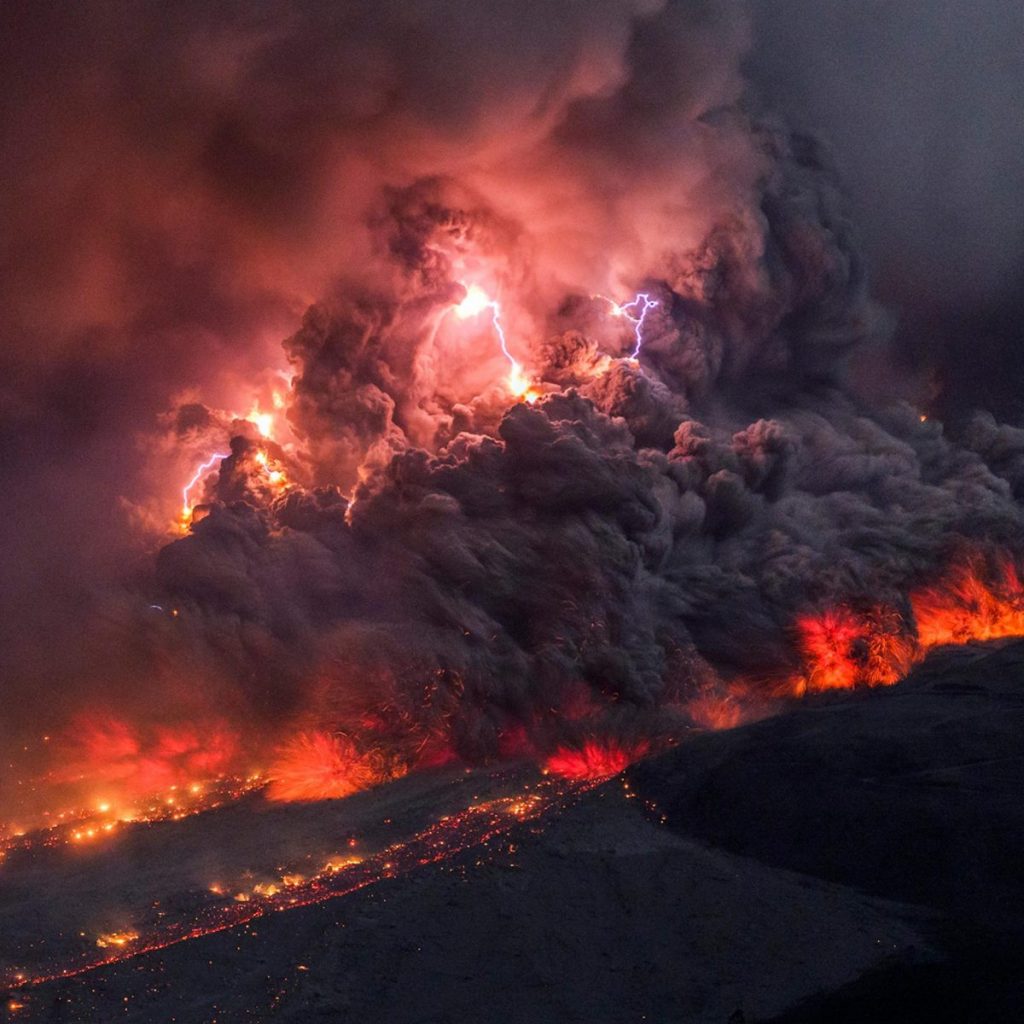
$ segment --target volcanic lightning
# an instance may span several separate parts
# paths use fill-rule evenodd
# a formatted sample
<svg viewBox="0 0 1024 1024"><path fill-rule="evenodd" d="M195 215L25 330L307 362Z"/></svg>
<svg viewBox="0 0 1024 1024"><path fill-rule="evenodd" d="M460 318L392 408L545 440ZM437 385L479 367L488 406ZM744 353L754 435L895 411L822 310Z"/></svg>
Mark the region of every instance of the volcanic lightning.
<svg viewBox="0 0 1024 1024"><path fill-rule="evenodd" d="M211 471L216 463L230 457L224 453L216 453L197 468L192 477L184 487L182 492L183 502L181 512L181 523L186 524L190 521L195 505L191 502L190 495L193 488L197 486L206 474Z"/></svg>
<svg viewBox="0 0 1024 1024"><path fill-rule="evenodd" d="M535 402L538 396L532 389L530 381L522 366L509 350L505 333L501 320L501 311L499 303L490 297L479 285L471 284L466 287L466 295L454 308L457 317L463 320L475 317L489 309L491 313L491 321L498 339L502 353L511 368L507 380L509 389L514 396L529 403Z"/></svg>
<svg viewBox="0 0 1024 1024"><path fill-rule="evenodd" d="M659 300L651 299L648 293L637 293L633 299L626 303L620 304L604 296L599 296L612 306L612 316L627 318L633 325L634 329L635 345L629 357L632 361L638 360L643 344L643 328L648 313L659 305Z"/></svg>

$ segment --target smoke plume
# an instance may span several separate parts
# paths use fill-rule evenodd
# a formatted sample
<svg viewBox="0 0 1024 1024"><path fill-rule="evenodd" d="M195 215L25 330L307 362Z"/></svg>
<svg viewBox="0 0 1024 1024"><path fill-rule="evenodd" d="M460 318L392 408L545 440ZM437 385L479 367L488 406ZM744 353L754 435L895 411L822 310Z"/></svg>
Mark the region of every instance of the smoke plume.
<svg viewBox="0 0 1024 1024"><path fill-rule="evenodd" d="M215 715L275 737L287 728L344 731L360 750L388 746L409 764L546 751L590 736L677 736L712 702L781 693L807 660L795 624L822 609L887 607L913 633L911 594L966 550L1011 551L1021 528L1024 432L979 415L956 441L905 401L871 399L847 382L850 359L885 342L890 322L872 300L841 180L822 147L756 103L741 73L752 30L738 5L709 1L599 0L585 4L445 2L178 5L168 8L81 4L73 11L9 10L20 21L6 109L20 161L11 209L17 243L5 257L4 328L13 341L3 415L12 458L4 479L33 478L32 501L74 507L44 513L47 534L20 534L89 581L40 585L39 557L23 555L5 591L53 608L8 620L7 670L30 710L43 677L56 692L53 720L72 718L86 698L150 717ZM82 480L82 458L119 506L111 511ZM48 66L28 52L57 34L63 42ZM165 538L184 496L185 537ZM641 321L622 306L641 292L649 304ZM40 650L41 634L57 634L62 651Z"/></svg>

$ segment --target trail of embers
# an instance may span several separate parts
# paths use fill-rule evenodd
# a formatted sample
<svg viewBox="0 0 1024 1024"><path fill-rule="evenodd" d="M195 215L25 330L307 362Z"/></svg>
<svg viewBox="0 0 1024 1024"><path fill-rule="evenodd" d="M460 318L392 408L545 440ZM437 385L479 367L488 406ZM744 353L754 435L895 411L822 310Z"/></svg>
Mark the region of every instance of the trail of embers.
<svg viewBox="0 0 1024 1024"><path fill-rule="evenodd" d="M260 882L245 889L235 885L211 884L194 913L177 920L165 920L160 900L155 902L145 921L139 913L119 930L104 932L89 940L93 947L34 968L8 966L0 976L0 983L14 999L17 993L54 981L71 978L93 970L246 924L267 914L294 909L352 894L375 884L452 858L503 836L522 824L540 822L546 815L563 808L608 777L569 780L551 775L528 783L512 795L480 800L438 819L408 837L366 854L357 851L361 844L351 837L340 844L347 852L329 858L314 873L283 872L277 882Z"/></svg>
<svg viewBox="0 0 1024 1024"><path fill-rule="evenodd" d="M152 793L128 807L119 807L103 801L95 808L71 808L56 812L44 812L41 818L48 823L29 829L0 823L0 864L9 855L17 851L27 851L43 847L54 848L66 845L85 845L112 836L131 825L180 820L210 811L234 802L265 787L266 779L260 772L243 776L223 776L183 785L173 784L163 792Z"/></svg>

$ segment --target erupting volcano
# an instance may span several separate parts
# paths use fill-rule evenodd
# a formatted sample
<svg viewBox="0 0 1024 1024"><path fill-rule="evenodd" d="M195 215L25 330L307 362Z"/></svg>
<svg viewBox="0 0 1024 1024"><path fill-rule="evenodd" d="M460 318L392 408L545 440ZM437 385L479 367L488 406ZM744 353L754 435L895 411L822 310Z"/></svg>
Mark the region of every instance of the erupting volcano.
<svg viewBox="0 0 1024 1024"><path fill-rule="evenodd" d="M12 180L0 408L7 494L0 664L9 713L1 724L0 874L11 886L0 972L15 995L267 918L435 871L465 872L529 846L550 819L583 820L648 778L638 814L678 829L684 801L644 773L721 745L723 780L744 737L811 713L910 691L951 653L1024 637L1024 430L1018 396L981 402L985 381L957 391L966 359L940 292L969 287L922 258L937 282L929 308L910 245L884 247L904 222L866 211L858 162L852 199L827 145L784 119L799 90L766 41L788 17L724 0L596 0L592 3L377 2L130 6L90 3L12 11L5 111ZM30 890L50 873L55 884L96 889L56 909ZM987 334L993 378L1018 372L999 326ZM120 894L102 883L104 872L149 858ZM709 826L714 841L744 857L756 844ZM853 212L869 224L867 259ZM792 868L773 847L765 863Z"/></svg>

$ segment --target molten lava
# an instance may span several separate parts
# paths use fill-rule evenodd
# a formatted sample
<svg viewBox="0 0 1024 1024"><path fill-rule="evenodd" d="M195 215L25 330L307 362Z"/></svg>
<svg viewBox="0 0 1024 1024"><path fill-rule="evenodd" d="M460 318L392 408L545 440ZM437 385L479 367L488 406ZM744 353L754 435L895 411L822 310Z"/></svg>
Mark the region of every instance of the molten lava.
<svg viewBox="0 0 1024 1024"><path fill-rule="evenodd" d="M45 954L33 972L4 965L0 980L9 990L25 990L55 979L71 977L96 968L238 926L270 913L304 906L347 895L422 866L438 863L503 836L522 823L532 822L565 805L591 788L588 783L546 779L526 786L516 794L482 801L439 819L408 838L364 855L350 853L331 857L312 873L282 871L275 881L260 881L243 890L223 883L212 883L186 914L172 917L161 906L136 908L138 920L116 930L104 932L90 940L83 930L77 952L55 961Z"/></svg>

